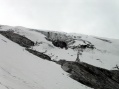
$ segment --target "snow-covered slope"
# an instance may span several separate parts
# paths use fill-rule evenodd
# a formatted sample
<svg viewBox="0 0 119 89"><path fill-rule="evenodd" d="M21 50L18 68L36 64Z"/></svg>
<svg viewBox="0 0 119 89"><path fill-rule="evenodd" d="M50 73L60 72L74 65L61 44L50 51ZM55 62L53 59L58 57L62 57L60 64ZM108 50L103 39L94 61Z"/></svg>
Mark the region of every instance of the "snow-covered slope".
<svg viewBox="0 0 119 89"><path fill-rule="evenodd" d="M13 42L8 39L0 34L0 89L90 89L90 88L68 77L69 74L62 70L60 65L56 64L56 63L45 60L34 55L26 51L24 47L22 47L16 43ZM110 41L109 42L102 40L103 38L98 39L98 38L92 36L69 34L63 33L69 36L74 40L75 40L75 43L70 44L69 46L76 46L80 44L84 44L89 43L93 44L96 48L93 50L89 48L84 49L84 50L81 56L80 55L80 60L89 64L107 69L117 69L113 67L117 66L115 65L119 65L119 40L111 39L106 39ZM0 31L12 30L16 33L26 37L34 42L40 43L36 45L31 48L40 52L45 52L49 57L50 55L51 59L57 61L61 59L64 59L68 61L76 61L77 51L70 48L66 49L62 49L54 46L51 42L45 39L46 35L43 34L34 30L22 27L14 27L0 25ZM77 36L74 38L72 37Z"/></svg>
<svg viewBox="0 0 119 89"><path fill-rule="evenodd" d="M55 63L44 60L33 55L24 50L24 48L19 46L18 44L14 43L1 35L0 36L0 89L80 89L86 89L86 86L82 85L68 77L68 74L61 69L60 65L55 64Z"/></svg>

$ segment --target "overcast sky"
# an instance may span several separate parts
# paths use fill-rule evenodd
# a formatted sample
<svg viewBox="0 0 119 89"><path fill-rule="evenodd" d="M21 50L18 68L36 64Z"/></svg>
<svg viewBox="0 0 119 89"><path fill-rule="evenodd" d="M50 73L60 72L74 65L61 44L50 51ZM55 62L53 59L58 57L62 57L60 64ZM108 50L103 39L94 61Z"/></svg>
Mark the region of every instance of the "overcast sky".
<svg viewBox="0 0 119 89"><path fill-rule="evenodd" d="M0 0L0 24L2 25L21 26L32 28L41 29L61 31L68 32L81 33L90 35L94 35L103 37L114 38L119 39L119 0Z"/></svg>

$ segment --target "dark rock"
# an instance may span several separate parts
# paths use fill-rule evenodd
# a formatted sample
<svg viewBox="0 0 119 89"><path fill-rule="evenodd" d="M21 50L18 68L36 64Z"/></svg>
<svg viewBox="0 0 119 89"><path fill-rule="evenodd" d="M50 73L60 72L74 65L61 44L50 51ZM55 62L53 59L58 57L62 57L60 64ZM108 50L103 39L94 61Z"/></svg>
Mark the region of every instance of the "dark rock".
<svg viewBox="0 0 119 89"><path fill-rule="evenodd" d="M87 47L87 45L82 45L80 46L82 49L86 49Z"/></svg>
<svg viewBox="0 0 119 89"><path fill-rule="evenodd" d="M76 49L81 48L83 50L87 48L92 49L92 50L97 48L93 47L95 46L91 44L86 44L84 45L74 46L70 46L71 49Z"/></svg>
<svg viewBox="0 0 119 89"><path fill-rule="evenodd" d="M49 61L52 61L50 57L47 55L43 53L39 52L35 50L30 49L26 49L27 51L43 59L45 59Z"/></svg>
<svg viewBox="0 0 119 89"><path fill-rule="evenodd" d="M25 37L15 33L12 31L0 31L0 35L1 34L12 41L24 47L25 47L29 48L30 46L34 46L34 42L29 39Z"/></svg>
<svg viewBox="0 0 119 89"><path fill-rule="evenodd" d="M95 49L94 45L90 44L87 44L87 48L94 49Z"/></svg>
<svg viewBox="0 0 119 89"><path fill-rule="evenodd" d="M90 44L85 44L87 45L81 45L80 48L84 49L88 48L93 49L95 48L94 45Z"/></svg>
<svg viewBox="0 0 119 89"><path fill-rule="evenodd" d="M90 65L86 63L81 62L81 63L66 61L65 60L64 64L61 65L63 66L61 66L63 70L71 74L70 77L83 84L92 88L97 89L119 89L119 72L116 71L116 72L109 70L108 70L101 68Z"/></svg>
<svg viewBox="0 0 119 89"><path fill-rule="evenodd" d="M67 61L63 59L60 60L55 62L58 63L56 64L62 65Z"/></svg>
<svg viewBox="0 0 119 89"><path fill-rule="evenodd" d="M63 41L57 41L59 40L55 41L52 41L52 44L57 47L68 49L67 44L67 43Z"/></svg>

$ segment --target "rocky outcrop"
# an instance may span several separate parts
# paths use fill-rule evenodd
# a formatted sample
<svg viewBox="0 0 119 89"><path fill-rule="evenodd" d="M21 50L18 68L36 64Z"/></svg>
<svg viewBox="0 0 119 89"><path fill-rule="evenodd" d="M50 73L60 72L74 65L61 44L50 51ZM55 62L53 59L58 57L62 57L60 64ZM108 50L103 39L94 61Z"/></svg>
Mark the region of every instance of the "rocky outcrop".
<svg viewBox="0 0 119 89"><path fill-rule="evenodd" d="M52 44L57 47L68 49L67 44L66 42L60 41L56 40L58 41L52 41Z"/></svg>
<svg viewBox="0 0 119 89"><path fill-rule="evenodd" d="M31 46L34 46L34 42L29 39L25 37L15 33L11 31L0 31L0 35L1 34L12 41L24 47L26 47L26 50L34 55L35 55L43 59L54 62L62 66L60 67L65 71L69 73L71 78L85 85L95 89L119 89L119 70L109 70L93 66L89 64L82 62L77 63L77 62L68 61L64 60L56 61L51 60L51 58L47 55L41 52L35 51L37 50L29 49ZM63 35L61 40L59 40L61 36L60 34L53 34L53 33L48 36L47 35L47 39L52 42L53 45L57 47L64 48L68 49L67 48L67 43L71 41L65 41L65 35L63 38ZM90 44L85 44L87 45L81 45L80 48L84 49L89 48L93 49L95 48L94 45ZM78 46L76 49L79 48ZM50 39L48 39L49 36ZM5 42L4 39L3 41ZM105 41L104 39L103 41ZM84 43L86 43L85 41ZM54 39L55 38L57 39Z"/></svg>
<svg viewBox="0 0 119 89"><path fill-rule="evenodd" d="M104 69L90 65L86 63L81 62L81 63L66 61L60 61L62 69L67 72L70 73L70 77L83 84L92 88L97 89L119 89L119 71L117 70L113 71Z"/></svg>
<svg viewBox="0 0 119 89"><path fill-rule="evenodd" d="M51 58L47 55L43 53L30 49L29 50L30 47L35 45L35 43L29 39L25 37L15 33L12 31L0 31L0 35L1 34L12 41L20 45L21 46L25 47L27 51L43 59L45 59L51 61Z"/></svg>
<svg viewBox="0 0 119 89"><path fill-rule="evenodd" d="M39 52L35 50L30 49L26 49L27 51L43 59L45 59L49 61L52 61L50 57L47 55L43 53Z"/></svg>
<svg viewBox="0 0 119 89"><path fill-rule="evenodd" d="M0 31L0 35L1 34L12 41L20 45L21 46L28 48L32 46L34 46L34 42L29 39L25 37L15 33L12 31Z"/></svg>
<svg viewBox="0 0 119 89"><path fill-rule="evenodd" d="M66 34L59 32L58 32L48 31L48 32L35 30L33 31L39 32L45 35L46 37L45 36L46 40L51 41L54 46L67 49L68 47L68 45L75 43L74 39L70 36L65 33Z"/></svg>

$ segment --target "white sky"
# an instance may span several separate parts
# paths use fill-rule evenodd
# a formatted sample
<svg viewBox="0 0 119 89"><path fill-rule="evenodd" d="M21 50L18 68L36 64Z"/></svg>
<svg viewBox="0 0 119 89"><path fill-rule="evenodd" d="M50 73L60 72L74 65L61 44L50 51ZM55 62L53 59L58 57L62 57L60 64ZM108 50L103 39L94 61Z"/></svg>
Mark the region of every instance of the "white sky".
<svg viewBox="0 0 119 89"><path fill-rule="evenodd" d="M0 24L3 25L22 26L31 28L51 30L68 32L81 33L90 35L94 35L103 37L114 38L119 39L119 0L0 0Z"/></svg>

